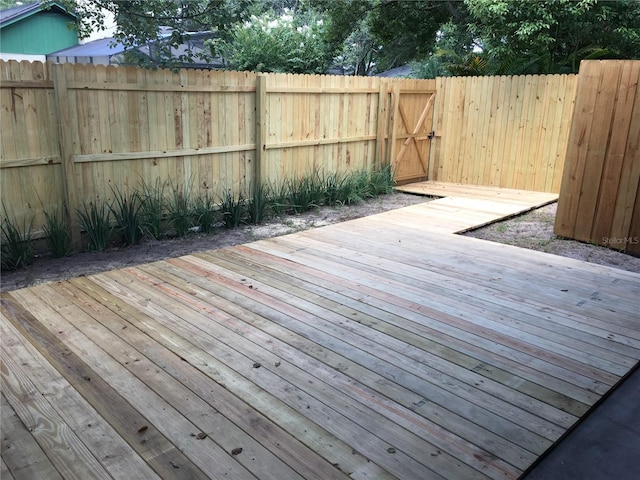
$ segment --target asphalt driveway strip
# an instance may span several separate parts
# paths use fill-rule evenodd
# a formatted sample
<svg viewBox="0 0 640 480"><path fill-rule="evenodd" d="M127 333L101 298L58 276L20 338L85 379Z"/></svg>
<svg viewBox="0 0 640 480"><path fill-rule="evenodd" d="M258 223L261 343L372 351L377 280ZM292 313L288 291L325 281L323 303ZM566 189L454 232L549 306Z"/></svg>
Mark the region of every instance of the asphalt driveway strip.
<svg viewBox="0 0 640 480"><path fill-rule="evenodd" d="M640 367L636 367L619 386L587 415L581 423L577 426L528 472L522 478L526 480L609 480L614 479L625 480L640 479Z"/></svg>

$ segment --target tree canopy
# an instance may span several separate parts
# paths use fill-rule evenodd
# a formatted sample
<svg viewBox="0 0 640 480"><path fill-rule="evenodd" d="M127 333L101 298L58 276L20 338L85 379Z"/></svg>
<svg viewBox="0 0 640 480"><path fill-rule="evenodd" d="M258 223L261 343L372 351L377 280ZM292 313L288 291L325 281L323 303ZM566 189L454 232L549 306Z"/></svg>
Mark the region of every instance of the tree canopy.
<svg viewBox="0 0 640 480"><path fill-rule="evenodd" d="M129 48L154 42L164 48L159 64L165 66L185 61L197 53L187 47L177 59L169 50L183 44L189 32L202 31L212 32L212 38L198 55L210 56L221 55L230 68L315 73L331 68L341 68L346 74L367 75L410 63L418 76L577 72L581 59L598 58L640 58L640 0L260 0L63 0L79 17L78 28L80 35L103 28L106 12L113 14L117 23L115 39ZM11 4L13 0L0 0L4 4Z"/></svg>
<svg viewBox="0 0 640 480"><path fill-rule="evenodd" d="M219 53L225 60L230 68L237 70L246 70L295 73L324 73L330 64L332 55L324 43L324 20L312 11L295 15L292 10L285 9L279 14L269 11L259 16L253 15L243 23L238 23L231 29L227 38L215 38L210 44L214 52Z"/></svg>
<svg viewBox="0 0 640 480"><path fill-rule="evenodd" d="M488 60L492 61L498 73L520 68L527 73L557 73L576 72L582 59L597 58L637 58L640 53L640 2L635 0L600 1L594 0L550 0L534 2L526 0L465 0L471 19L469 29L479 41Z"/></svg>

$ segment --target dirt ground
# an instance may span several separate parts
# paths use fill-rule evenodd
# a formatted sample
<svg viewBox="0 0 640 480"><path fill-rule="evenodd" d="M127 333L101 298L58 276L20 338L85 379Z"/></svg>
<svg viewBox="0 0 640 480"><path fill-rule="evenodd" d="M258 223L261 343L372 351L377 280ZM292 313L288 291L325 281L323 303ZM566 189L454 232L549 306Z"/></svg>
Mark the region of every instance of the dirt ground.
<svg viewBox="0 0 640 480"><path fill-rule="evenodd" d="M581 260L593 263L640 273L640 258L625 254L612 249L557 237L553 232L557 203L553 203L528 213L469 232L466 235L491 241L502 243Z"/></svg>
<svg viewBox="0 0 640 480"><path fill-rule="evenodd" d="M0 281L0 291L9 291L42 283L61 280L189 254L193 252L221 248L335 223L428 201L425 197L395 192L355 205L339 207L325 207L300 215L278 217L258 226L247 226L230 230L221 229L210 235L192 234L186 237L156 241L146 240L140 245L123 248L115 247L103 252L85 252L58 259L47 256L40 256L29 267L13 272L3 272ZM552 232L556 205L552 204L535 211L467 233L474 237L518 246L597 263L640 273L640 259L610 249L557 238Z"/></svg>

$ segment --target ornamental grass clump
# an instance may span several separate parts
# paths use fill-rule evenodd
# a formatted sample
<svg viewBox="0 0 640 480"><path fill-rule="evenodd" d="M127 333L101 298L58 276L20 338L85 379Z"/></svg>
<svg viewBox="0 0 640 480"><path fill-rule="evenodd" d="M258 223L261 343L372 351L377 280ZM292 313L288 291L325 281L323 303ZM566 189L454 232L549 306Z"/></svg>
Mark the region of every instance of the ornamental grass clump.
<svg viewBox="0 0 640 480"><path fill-rule="evenodd" d="M366 170L359 170L351 174L350 182L352 185L352 191L349 200L346 204L356 203L374 197L372 186L370 180L371 179L370 172Z"/></svg>
<svg viewBox="0 0 640 480"><path fill-rule="evenodd" d="M324 175L323 179L324 191L323 205L332 206L343 204L344 191L347 181L347 176L343 173L333 172L328 174Z"/></svg>
<svg viewBox="0 0 640 480"><path fill-rule="evenodd" d="M209 234L213 232L216 224L219 220L220 215L219 210L215 202L213 197L208 190L204 193L195 198L193 206L193 215L195 223L201 233Z"/></svg>
<svg viewBox="0 0 640 480"><path fill-rule="evenodd" d="M251 196L247 203L247 210L248 222L255 225L262 223L267 216L272 203L271 199L272 195L272 191L269 185L254 183L251 189Z"/></svg>
<svg viewBox="0 0 640 480"><path fill-rule="evenodd" d="M33 243L32 222L28 225L24 222L22 230L18 227L17 221L14 217L10 217L4 205L3 206L3 216L0 222L0 267L2 271L13 271L24 267L32 263L35 257Z"/></svg>
<svg viewBox="0 0 640 480"><path fill-rule="evenodd" d="M289 180L287 201L289 208L293 210L296 214L302 213L318 207L321 199L324 195L319 188L316 175L311 175Z"/></svg>
<svg viewBox="0 0 640 480"><path fill-rule="evenodd" d="M245 219L246 215L246 203L244 198L241 194L236 197L233 192L229 189L222 195L220 203L220 209L222 212L222 217L225 228L229 229L238 227Z"/></svg>
<svg viewBox="0 0 640 480"><path fill-rule="evenodd" d="M155 185L149 185L143 181L142 189L138 194L142 202L141 206L142 226L145 235L153 239L159 239L162 235L166 199L165 198L165 184L156 179Z"/></svg>
<svg viewBox="0 0 640 480"><path fill-rule="evenodd" d="M43 227L48 248L53 257L60 258L68 256L73 253L73 248L72 241L63 209L59 208L58 209L44 212L46 222Z"/></svg>
<svg viewBox="0 0 640 480"><path fill-rule="evenodd" d="M392 193L395 182L395 175L391 165L386 165L380 168L372 170L370 177L370 187L371 193L375 196Z"/></svg>
<svg viewBox="0 0 640 480"><path fill-rule="evenodd" d="M114 200L109 206L110 211L118 225L118 230L121 235L125 245L135 245L139 244L144 234L143 223L143 200L137 191L127 195L118 189L112 189Z"/></svg>
<svg viewBox="0 0 640 480"><path fill-rule="evenodd" d="M191 203L190 195L188 191L182 191L176 188L172 188L173 193L169 200L167 205L168 211L168 217L178 237L186 236L193 225L193 211Z"/></svg>
<svg viewBox="0 0 640 480"><path fill-rule="evenodd" d="M277 216L284 214L289 207L288 200L290 196L290 182L286 179L278 184L270 184L269 189L271 196L270 208L272 213Z"/></svg>
<svg viewBox="0 0 640 480"><path fill-rule="evenodd" d="M77 214L78 220L82 228L86 233L89 239L88 245L88 249L92 251L102 251L106 249L111 239L113 232L113 228L111 224L110 211L110 207L101 201L99 205L97 201L95 202L90 202L88 206L85 203L82 208L77 210Z"/></svg>

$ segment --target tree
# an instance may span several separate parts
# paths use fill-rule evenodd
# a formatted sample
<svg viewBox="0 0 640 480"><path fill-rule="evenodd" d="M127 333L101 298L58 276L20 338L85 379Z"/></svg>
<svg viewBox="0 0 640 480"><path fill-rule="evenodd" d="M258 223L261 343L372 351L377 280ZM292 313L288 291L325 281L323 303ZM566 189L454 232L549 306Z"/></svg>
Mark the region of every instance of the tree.
<svg viewBox="0 0 640 480"><path fill-rule="evenodd" d="M463 75L483 75L489 73L490 67L485 55L478 51L479 45L461 18L467 13L460 13L457 22L452 20L442 25L437 35L436 42L432 52L424 59L411 62L412 76L419 78L434 78L438 76Z"/></svg>
<svg viewBox="0 0 640 480"><path fill-rule="evenodd" d="M478 39L489 61L495 63L495 73L562 73L577 72L580 60L592 58L640 58L640 0L601 1L595 0L542 0L534 2L527 0L464 0L472 19L469 27L474 36Z"/></svg>
<svg viewBox="0 0 640 480"><path fill-rule="evenodd" d="M65 4L78 15L77 29L81 38L86 37L92 32L103 30L107 14L112 14L117 22L114 38L126 47L131 48L150 44L154 44L155 52L159 55L155 63L161 66L175 66L187 61L191 61L197 55L203 55L202 52L195 53L188 45L185 51L178 57L174 57L170 51L184 44L189 32L202 31L210 31L213 27L222 38L227 34L232 25L242 20L255 2L251 0L97 0L90 1L79 0L64 0ZM149 57L137 56L139 63L150 62ZM162 33L169 32L168 36Z"/></svg>
<svg viewBox="0 0 640 480"><path fill-rule="evenodd" d="M331 53L324 42L324 20L313 11L295 13L285 8L280 15L272 11L258 16L254 15L246 21L233 27L228 40L217 39L212 42L213 49L222 55L230 68L237 70L248 70L269 72L306 73L324 73L331 60Z"/></svg>
<svg viewBox="0 0 640 480"><path fill-rule="evenodd" d="M380 43L380 49L378 55L378 70L381 71L403 65L413 60L425 58L433 51L441 26L448 21L455 15L459 15L459 7L456 2L442 1L425 1L415 2L414 1L383 1L372 12L370 20L371 30Z"/></svg>
<svg viewBox="0 0 640 480"><path fill-rule="evenodd" d="M440 26L452 17L459 14L460 6L464 9L464 5L454 1L442 1L424 0L420 1L400 0L395 1L383 0L318 0L313 3L314 7L327 15L327 42L336 55L350 59L354 66L351 70L363 75L375 71L379 72L405 64L418 58L425 58L433 49Z"/></svg>
<svg viewBox="0 0 640 480"><path fill-rule="evenodd" d="M372 34L366 19L362 19L351 33L344 41L340 49L334 57L334 65L342 70L345 75L358 75L363 76L371 74L376 66L376 62L379 45L375 38Z"/></svg>

